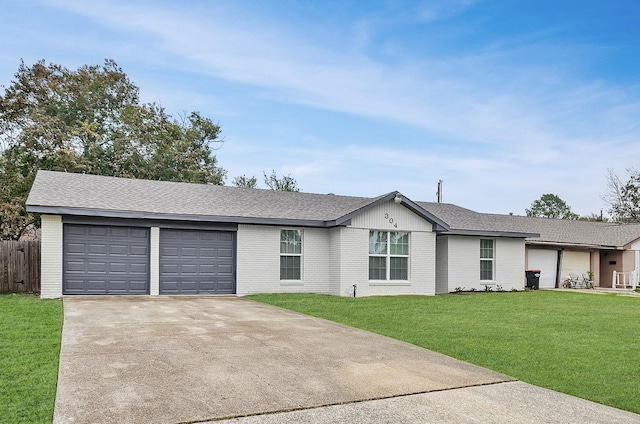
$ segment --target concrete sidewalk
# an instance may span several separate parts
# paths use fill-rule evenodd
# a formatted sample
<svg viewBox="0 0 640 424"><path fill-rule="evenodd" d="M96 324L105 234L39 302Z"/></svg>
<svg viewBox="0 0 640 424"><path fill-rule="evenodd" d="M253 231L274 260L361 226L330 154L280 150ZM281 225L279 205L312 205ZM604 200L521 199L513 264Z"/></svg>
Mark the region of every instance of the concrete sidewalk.
<svg viewBox="0 0 640 424"><path fill-rule="evenodd" d="M321 424L348 423L385 423L474 424L505 423L530 424L553 423L561 424L614 423L640 423L640 416L570 396L517 381L489 385L455 389L369 401L304 410L224 420L223 423L256 424L308 423Z"/></svg>
<svg viewBox="0 0 640 424"><path fill-rule="evenodd" d="M517 382L509 377L405 343L338 324L234 297L76 297L64 299L65 315L54 423L165 423L202 422L225 419L240 422L529 422L640 422L640 416Z"/></svg>
<svg viewBox="0 0 640 424"><path fill-rule="evenodd" d="M579 293L595 294L599 294L603 295L608 294L612 294L622 296L640 297L640 292L630 289L617 289L598 287L590 289L584 289L564 288L542 289L543 290L559 291Z"/></svg>

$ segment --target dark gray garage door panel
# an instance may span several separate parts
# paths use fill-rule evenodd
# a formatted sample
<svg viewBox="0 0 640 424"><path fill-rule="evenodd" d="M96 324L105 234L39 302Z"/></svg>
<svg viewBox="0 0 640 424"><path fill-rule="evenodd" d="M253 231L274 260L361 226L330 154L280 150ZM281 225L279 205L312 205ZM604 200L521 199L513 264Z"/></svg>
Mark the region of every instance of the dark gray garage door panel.
<svg viewBox="0 0 640 424"><path fill-rule="evenodd" d="M149 294L149 228L87 225L81 224L64 224L63 281L63 294Z"/></svg>
<svg viewBox="0 0 640 424"><path fill-rule="evenodd" d="M235 294L235 233L226 231L183 230L168 229L161 229L160 236L160 294Z"/></svg>

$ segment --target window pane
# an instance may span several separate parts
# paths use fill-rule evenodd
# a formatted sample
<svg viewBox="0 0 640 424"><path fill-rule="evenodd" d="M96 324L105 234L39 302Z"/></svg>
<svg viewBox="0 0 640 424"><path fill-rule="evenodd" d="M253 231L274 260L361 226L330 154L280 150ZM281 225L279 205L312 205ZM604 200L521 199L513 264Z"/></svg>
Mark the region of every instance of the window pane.
<svg viewBox="0 0 640 424"><path fill-rule="evenodd" d="M301 280L301 256L280 256L280 280Z"/></svg>
<svg viewBox="0 0 640 424"><path fill-rule="evenodd" d="M369 280L386 280L386 257L369 257Z"/></svg>
<svg viewBox="0 0 640 424"><path fill-rule="evenodd" d="M408 258L404 257L390 257L390 280L408 280Z"/></svg>
<svg viewBox="0 0 640 424"><path fill-rule="evenodd" d="M369 254L387 254L387 232L377 231L370 231L369 244Z"/></svg>
<svg viewBox="0 0 640 424"><path fill-rule="evenodd" d="M484 239L480 239L480 258L485 259L493 258L494 257L493 253L493 240Z"/></svg>
<svg viewBox="0 0 640 424"><path fill-rule="evenodd" d="M408 233L400 232L392 232L390 239L390 255L409 255L409 237Z"/></svg>
<svg viewBox="0 0 640 424"><path fill-rule="evenodd" d="M282 230L281 232L280 253L286 253L301 254L301 230Z"/></svg>
<svg viewBox="0 0 640 424"><path fill-rule="evenodd" d="M480 279L483 280L493 280L493 261L491 260L481 260L480 263Z"/></svg>

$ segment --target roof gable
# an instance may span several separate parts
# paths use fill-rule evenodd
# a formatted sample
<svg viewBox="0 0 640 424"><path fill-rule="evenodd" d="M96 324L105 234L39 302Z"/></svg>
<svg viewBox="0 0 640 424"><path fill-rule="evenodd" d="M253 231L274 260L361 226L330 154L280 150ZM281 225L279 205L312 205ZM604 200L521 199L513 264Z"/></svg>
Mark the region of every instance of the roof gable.
<svg viewBox="0 0 640 424"><path fill-rule="evenodd" d="M383 195L375 199L370 203L344 216L337 220L337 224L341 224L347 222L356 215L360 214L371 209L393 200L394 202L403 206L435 226L434 230L437 231L447 230L449 228L447 224L439 218L404 196L399 191L396 191Z"/></svg>

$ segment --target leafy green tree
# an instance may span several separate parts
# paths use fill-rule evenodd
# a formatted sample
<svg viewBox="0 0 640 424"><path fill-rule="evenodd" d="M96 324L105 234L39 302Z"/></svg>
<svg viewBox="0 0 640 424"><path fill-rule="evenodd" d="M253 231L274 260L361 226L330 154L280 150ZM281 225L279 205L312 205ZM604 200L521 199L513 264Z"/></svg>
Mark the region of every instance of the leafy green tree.
<svg viewBox="0 0 640 424"><path fill-rule="evenodd" d="M279 179L274 169L271 174L272 175L267 176L266 172L263 171L264 181L268 188L272 190L284 191L299 192L301 189L298 187L297 182L290 174L285 175L280 178Z"/></svg>
<svg viewBox="0 0 640 424"><path fill-rule="evenodd" d="M604 200L608 203L610 207L608 211L613 221L621 223L636 223L640 222L640 173L632 169L628 169L630 176L626 182L621 181L619 177L610 170L607 178L609 193L604 196Z"/></svg>
<svg viewBox="0 0 640 424"><path fill-rule="evenodd" d="M579 215L572 212L570 207L559 196L552 194L543 194L540 199L534 201L531 205L529 209L525 209L526 215L530 217L539 217L561 219L575 220L579 218Z"/></svg>
<svg viewBox="0 0 640 424"><path fill-rule="evenodd" d="M249 177L247 177L244 175L235 177L232 183L233 186L245 188L258 188L257 182L257 178L255 176Z"/></svg>
<svg viewBox="0 0 640 424"><path fill-rule="evenodd" d="M221 143L219 126L195 111L175 120L159 105L154 103L142 104L139 99L139 90L113 60L107 60L100 66L85 65L74 71L42 60L29 67L22 61L14 79L0 98L0 238L19 239L28 228L38 225L38 218L25 210L25 200L38 169L88 173L101 175L214 184L223 184L226 171L218 166L214 151Z"/></svg>
<svg viewBox="0 0 640 424"><path fill-rule="evenodd" d="M581 216L577 219L581 221L598 222L609 222L609 218L605 216L602 215L602 213L598 214L594 213L589 214L591 215Z"/></svg>

